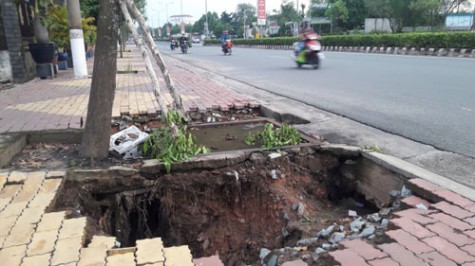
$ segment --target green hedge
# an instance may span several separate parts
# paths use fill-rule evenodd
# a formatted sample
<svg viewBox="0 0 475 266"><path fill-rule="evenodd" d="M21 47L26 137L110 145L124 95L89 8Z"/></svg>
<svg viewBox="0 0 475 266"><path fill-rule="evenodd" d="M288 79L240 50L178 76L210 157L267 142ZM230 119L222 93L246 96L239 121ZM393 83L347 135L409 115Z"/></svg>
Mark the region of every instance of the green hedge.
<svg viewBox="0 0 475 266"><path fill-rule="evenodd" d="M358 46L381 47L405 47L428 48L458 48L475 49L475 33L469 32L456 32L452 33L415 33L393 34L380 34L358 35L344 35L322 36L321 41L324 46ZM275 38L252 39L234 39L233 44L256 45L289 45L298 40L296 37L273 37ZM220 44L219 40L205 40L205 44Z"/></svg>

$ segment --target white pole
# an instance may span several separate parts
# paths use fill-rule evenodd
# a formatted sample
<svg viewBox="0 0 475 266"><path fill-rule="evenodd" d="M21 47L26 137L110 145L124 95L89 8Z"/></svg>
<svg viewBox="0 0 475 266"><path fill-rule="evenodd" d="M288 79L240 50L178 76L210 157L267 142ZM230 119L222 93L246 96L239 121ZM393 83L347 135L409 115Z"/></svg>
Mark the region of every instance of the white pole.
<svg viewBox="0 0 475 266"><path fill-rule="evenodd" d="M88 75L87 69L84 37L82 27L80 11L79 0L68 0L67 4L68 14L68 18L70 26L70 39L71 47L73 62L74 76L78 78L80 77L84 77Z"/></svg>

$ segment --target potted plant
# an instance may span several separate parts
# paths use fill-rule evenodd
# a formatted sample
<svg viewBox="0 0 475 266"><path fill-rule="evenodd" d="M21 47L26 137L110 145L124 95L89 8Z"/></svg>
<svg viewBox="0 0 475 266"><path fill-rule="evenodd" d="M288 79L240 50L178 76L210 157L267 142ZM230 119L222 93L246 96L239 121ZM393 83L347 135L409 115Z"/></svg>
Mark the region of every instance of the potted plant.
<svg viewBox="0 0 475 266"><path fill-rule="evenodd" d="M67 9L66 5L51 5L48 10L48 16L45 21L49 32L51 41L57 45L58 51L58 61L62 63L60 63L61 68L63 68L65 63L62 62L69 61L72 57L67 54L70 53L69 26ZM87 45L89 46L95 43L96 35L96 27L91 24L95 21L93 17L82 18L82 24L84 35L84 39ZM68 64L72 67L72 63Z"/></svg>
<svg viewBox="0 0 475 266"><path fill-rule="evenodd" d="M49 0L34 0L34 12L33 23L35 43L29 43L30 52L33 58L37 64L47 64L52 62L55 52L55 48L54 44L50 42L48 30L46 26L46 19L44 15L47 11L49 3Z"/></svg>

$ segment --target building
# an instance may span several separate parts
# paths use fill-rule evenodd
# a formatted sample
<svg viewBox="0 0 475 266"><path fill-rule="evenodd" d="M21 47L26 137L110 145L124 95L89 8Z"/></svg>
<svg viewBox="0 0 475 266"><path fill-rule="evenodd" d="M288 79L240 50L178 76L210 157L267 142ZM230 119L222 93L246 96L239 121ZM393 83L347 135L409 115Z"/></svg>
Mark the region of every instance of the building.
<svg viewBox="0 0 475 266"><path fill-rule="evenodd" d="M28 49L28 45L33 39L33 30L31 16L31 9L29 5L21 0L20 4L13 0L0 0L0 82L11 82L20 83L25 82L33 78L36 73L35 64Z"/></svg>
<svg viewBox="0 0 475 266"><path fill-rule="evenodd" d="M446 18L445 22L445 26L447 30L471 30L474 22L474 14L464 14L461 13L457 14L449 14Z"/></svg>

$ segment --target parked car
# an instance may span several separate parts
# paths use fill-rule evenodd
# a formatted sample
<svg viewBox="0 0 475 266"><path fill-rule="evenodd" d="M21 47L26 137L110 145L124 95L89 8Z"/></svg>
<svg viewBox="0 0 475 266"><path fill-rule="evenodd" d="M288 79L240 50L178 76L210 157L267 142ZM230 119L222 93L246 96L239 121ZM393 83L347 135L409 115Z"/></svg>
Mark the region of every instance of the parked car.
<svg viewBox="0 0 475 266"><path fill-rule="evenodd" d="M200 43L200 38L198 37L193 37L192 40L193 43Z"/></svg>

